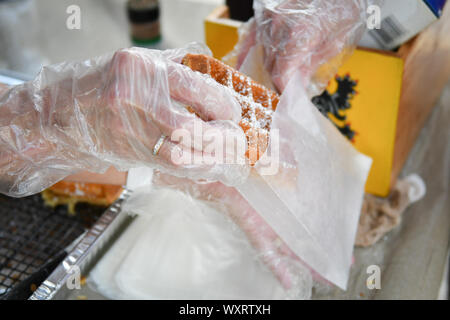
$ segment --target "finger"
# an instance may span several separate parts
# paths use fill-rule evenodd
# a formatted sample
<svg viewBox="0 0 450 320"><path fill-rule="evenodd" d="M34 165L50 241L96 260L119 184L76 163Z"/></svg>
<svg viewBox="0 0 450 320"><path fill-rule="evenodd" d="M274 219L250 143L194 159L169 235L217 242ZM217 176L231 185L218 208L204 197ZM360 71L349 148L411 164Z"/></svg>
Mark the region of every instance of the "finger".
<svg viewBox="0 0 450 320"><path fill-rule="evenodd" d="M113 82L116 88L112 93L115 99L131 99L135 104L140 106L148 112L159 106L171 109L173 100L180 102L185 107L190 106L204 121L217 120L231 120L238 122L241 117L241 107L230 90L214 81L211 77L193 71L187 67L164 58L162 54L149 50L138 50L133 48L119 51L114 56L112 66Z"/></svg>
<svg viewBox="0 0 450 320"><path fill-rule="evenodd" d="M244 157L247 145L244 132L240 126L230 121L216 121L206 122L194 115L184 110L178 112L174 112L163 108L156 121L157 127L163 135L167 136L169 140L184 147L198 152L211 153L211 151L205 151L210 143L214 144L210 150L223 150L222 155L236 159L241 159Z"/></svg>
<svg viewBox="0 0 450 320"><path fill-rule="evenodd" d="M148 111L158 104L162 104L170 108L171 98L186 106L192 107L199 116L206 121L213 120L232 120L236 122L240 120L241 111L238 103L227 88L216 83L211 77L195 72L179 63L172 61L155 51L134 48L119 51L114 55L112 65L114 80L117 85L117 91L116 96L132 99L134 103L141 106Z"/></svg>
<svg viewBox="0 0 450 320"><path fill-rule="evenodd" d="M210 76L196 72L185 66L168 61L168 77L170 94L172 98L186 105L192 107L199 116L206 121L215 120L231 120L238 122L241 117L241 109L239 103L234 97L232 92L227 88L217 83Z"/></svg>
<svg viewBox="0 0 450 320"><path fill-rule="evenodd" d="M202 166L203 153L199 151L187 148L179 144L173 142L168 138L166 138L156 154L154 155L165 163L175 167L186 167L191 166L195 164L198 166Z"/></svg>
<svg viewBox="0 0 450 320"><path fill-rule="evenodd" d="M211 157L203 152L187 148L179 144L176 144L166 140L166 142L162 145L157 157L162 160L162 166L172 165L168 169L177 169L173 172L192 179L198 179L214 181L220 180L231 185L244 182L241 177L245 177L248 173L245 166L223 162L215 157Z"/></svg>

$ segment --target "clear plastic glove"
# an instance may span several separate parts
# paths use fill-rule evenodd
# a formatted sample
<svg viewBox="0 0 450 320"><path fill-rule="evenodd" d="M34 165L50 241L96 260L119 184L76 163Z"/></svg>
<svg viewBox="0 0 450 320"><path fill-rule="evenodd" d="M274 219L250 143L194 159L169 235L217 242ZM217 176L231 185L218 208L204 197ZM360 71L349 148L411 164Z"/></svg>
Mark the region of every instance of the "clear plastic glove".
<svg viewBox="0 0 450 320"><path fill-rule="evenodd" d="M12 88L0 97L0 170L2 178L0 192L13 196L24 196L38 192L67 176L82 170L102 173L112 164L121 171L134 167L149 166L175 175L197 179L219 180L230 184L243 176L237 165L225 165L200 163L185 165L174 164L172 155L181 152L204 154L203 145L186 145L169 140L174 129L186 129L195 138L194 126L203 130L214 129L244 138L243 132L237 124L240 119L240 106L226 90L207 76L192 71L179 63L186 53L208 53L204 46L192 45L185 49L158 51L139 48L124 49L115 53L79 63L64 63L44 68L35 80ZM153 155L154 146L162 135L168 136L157 155ZM186 110L186 106L190 106L200 118Z"/></svg>
<svg viewBox="0 0 450 320"><path fill-rule="evenodd" d="M373 0L254 0L255 17L244 26L240 33L240 41L230 57L237 56L236 65L238 70L251 53L251 48L258 45L263 47L265 67L271 76L273 83L279 92L283 92L288 82L294 73L299 70L303 76L305 86L311 96L318 94L326 87L327 83L336 72L342 61L352 50L362 36L365 26L367 2Z"/></svg>

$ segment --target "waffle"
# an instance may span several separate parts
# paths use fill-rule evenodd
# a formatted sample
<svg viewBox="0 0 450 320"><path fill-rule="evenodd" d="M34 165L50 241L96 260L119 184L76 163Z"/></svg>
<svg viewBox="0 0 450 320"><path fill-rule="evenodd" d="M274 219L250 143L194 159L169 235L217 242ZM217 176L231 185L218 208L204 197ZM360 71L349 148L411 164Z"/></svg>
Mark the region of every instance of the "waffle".
<svg viewBox="0 0 450 320"><path fill-rule="evenodd" d="M42 192L42 196L46 204L54 207L61 204L67 204L70 213L74 213L76 203L81 202L86 202L90 204L104 206L108 206L114 202L121 194L122 190L120 186L100 184L61 181Z"/></svg>
<svg viewBox="0 0 450 320"><path fill-rule="evenodd" d="M195 54L188 54L183 58L182 63L193 70L210 76L218 83L232 90L233 95L238 101L242 109L242 118L239 124L243 130L246 136L248 146L246 155L252 165L260 158L267 148L272 115L278 105L279 99L278 94L257 83L247 76L237 71L220 61L207 55Z"/></svg>

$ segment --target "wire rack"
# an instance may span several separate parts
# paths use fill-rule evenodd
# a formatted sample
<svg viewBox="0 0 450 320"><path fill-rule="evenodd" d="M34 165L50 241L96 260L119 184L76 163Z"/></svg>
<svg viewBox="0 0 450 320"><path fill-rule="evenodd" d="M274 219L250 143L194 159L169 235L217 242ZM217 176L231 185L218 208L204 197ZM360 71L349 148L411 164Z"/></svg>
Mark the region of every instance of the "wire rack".
<svg viewBox="0 0 450 320"><path fill-rule="evenodd" d="M69 215L66 206L60 206L53 208L45 206L40 194L19 199L0 196L0 299L5 296L12 288L31 276L49 261L53 259L75 240L100 217L105 208L81 203L76 206L76 215ZM34 285L39 287L39 282Z"/></svg>

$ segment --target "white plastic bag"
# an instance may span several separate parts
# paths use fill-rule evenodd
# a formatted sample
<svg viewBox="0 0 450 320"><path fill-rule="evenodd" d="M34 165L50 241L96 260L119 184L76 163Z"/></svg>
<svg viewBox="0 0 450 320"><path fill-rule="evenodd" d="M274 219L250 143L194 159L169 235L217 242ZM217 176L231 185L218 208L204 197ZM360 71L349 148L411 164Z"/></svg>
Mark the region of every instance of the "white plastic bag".
<svg viewBox="0 0 450 320"><path fill-rule="evenodd" d="M310 272L293 256L281 255L271 251L277 248L262 241L269 231L268 226L258 222L258 216L253 214L251 208L242 203L242 199L235 189L219 183L197 184L186 179L155 173L152 185L142 185L134 190L124 206L122 211L138 215L135 219L91 272L88 282L99 292L111 298L123 299L305 299L311 296L312 280ZM295 279L288 277L295 274ZM284 282L279 278L285 276ZM278 247L283 243L279 240Z"/></svg>

